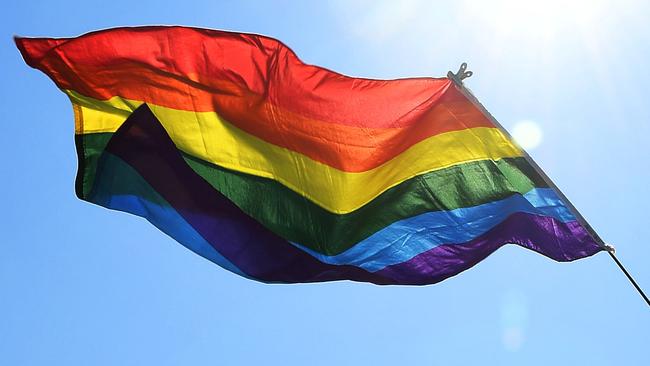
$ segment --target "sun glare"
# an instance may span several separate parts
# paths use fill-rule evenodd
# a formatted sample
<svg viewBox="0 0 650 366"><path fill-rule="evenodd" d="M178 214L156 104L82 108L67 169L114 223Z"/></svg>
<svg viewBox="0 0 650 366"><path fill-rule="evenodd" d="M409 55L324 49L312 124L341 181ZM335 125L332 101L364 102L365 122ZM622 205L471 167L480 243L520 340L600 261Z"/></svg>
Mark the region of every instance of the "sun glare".
<svg viewBox="0 0 650 366"><path fill-rule="evenodd" d="M532 121L528 120L524 120L517 123L512 130L512 136L521 147L527 150L531 150L536 148L541 144L543 137L543 133L541 129L538 124Z"/></svg>
<svg viewBox="0 0 650 366"><path fill-rule="evenodd" d="M515 0L495 0L491 1L463 2L463 8L468 15L482 23L483 27L493 28L496 33L525 38L537 37L544 38L549 38L560 35L564 32L587 32L597 27L603 12L603 1L597 0L553 0L537 1Z"/></svg>

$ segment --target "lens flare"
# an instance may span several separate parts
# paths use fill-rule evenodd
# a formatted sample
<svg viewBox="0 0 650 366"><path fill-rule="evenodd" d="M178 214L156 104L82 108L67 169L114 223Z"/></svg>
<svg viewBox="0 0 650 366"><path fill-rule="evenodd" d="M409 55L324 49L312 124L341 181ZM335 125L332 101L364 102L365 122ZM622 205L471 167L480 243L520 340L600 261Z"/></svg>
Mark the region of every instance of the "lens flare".
<svg viewBox="0 0 650 366"><path fill-rule="evenodd" d="M511 290L506 293L503 299L501 308L502 342L504 349L511 352L516 352L521 348L525 341L525 331L528 319L528 307L526 298L524 294L518 291Z"/></svg>
<svg viewBox="0 0 650 366"><path fill-rule="evenodd" d="M517 123L512 130L512 136L521 147L527 150L531 150L534 149L540 145L543 139L543 133L540 127L536 122L528 120L524 120Z"/></svg>

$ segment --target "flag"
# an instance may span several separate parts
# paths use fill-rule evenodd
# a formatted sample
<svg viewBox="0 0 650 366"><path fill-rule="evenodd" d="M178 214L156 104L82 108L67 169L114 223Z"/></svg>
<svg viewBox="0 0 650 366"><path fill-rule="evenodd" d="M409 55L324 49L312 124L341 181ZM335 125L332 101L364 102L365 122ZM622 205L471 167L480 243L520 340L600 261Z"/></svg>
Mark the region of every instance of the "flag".
<svg viewBox="0 0 650 366"><path fill-rule="evenodd" d="M265 36L185 27L154 26L107 29L72 38L15 38L26 64L45 73L72 101L78 164L76 191L79 198L104 207L139 215L191 250L230 271L257 281L287 283L348 280L387 284L432 284L468 269L505 244L517 244L562 262L596 254L604 244L530 159L463 89L449 78L417 78L382 80L351 77L302 62L291 49L277 40Z"/></svg>

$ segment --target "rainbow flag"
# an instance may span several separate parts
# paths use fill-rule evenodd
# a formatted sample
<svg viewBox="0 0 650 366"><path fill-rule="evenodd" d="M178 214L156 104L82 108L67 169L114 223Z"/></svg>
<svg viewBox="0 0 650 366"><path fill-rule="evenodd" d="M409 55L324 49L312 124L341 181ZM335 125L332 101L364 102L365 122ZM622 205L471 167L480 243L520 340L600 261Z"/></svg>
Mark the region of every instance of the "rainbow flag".
<svg viewBox="0 0 650 366"><path fill-rule="evenodd" d="M101 206L141 216L189 249L232 272L258 281L287 283L348 280L387 284L432 284L468 269L505 244L518 244L559 261L571 261L604 250L602 241L527 156L460 86L446 78L419 78L380 80L350 77L302 62L286 45L270 37L196 28L155 26L103 30L72 38L15 38L26 64L45 73L69 97L73 105L79 166L76 181L77 197Z"/></svg>

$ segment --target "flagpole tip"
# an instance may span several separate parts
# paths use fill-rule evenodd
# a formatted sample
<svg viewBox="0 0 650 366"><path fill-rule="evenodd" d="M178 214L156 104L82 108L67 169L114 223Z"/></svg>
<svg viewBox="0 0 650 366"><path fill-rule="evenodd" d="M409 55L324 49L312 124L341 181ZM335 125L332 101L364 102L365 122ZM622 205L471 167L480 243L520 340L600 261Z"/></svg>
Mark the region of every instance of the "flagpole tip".
<svg viewBox="0 0 650 366"><path fill-rule="evenodd" d="M603 249L615 255L616 251L615 247L609 244L603 244Z"/></svg>

